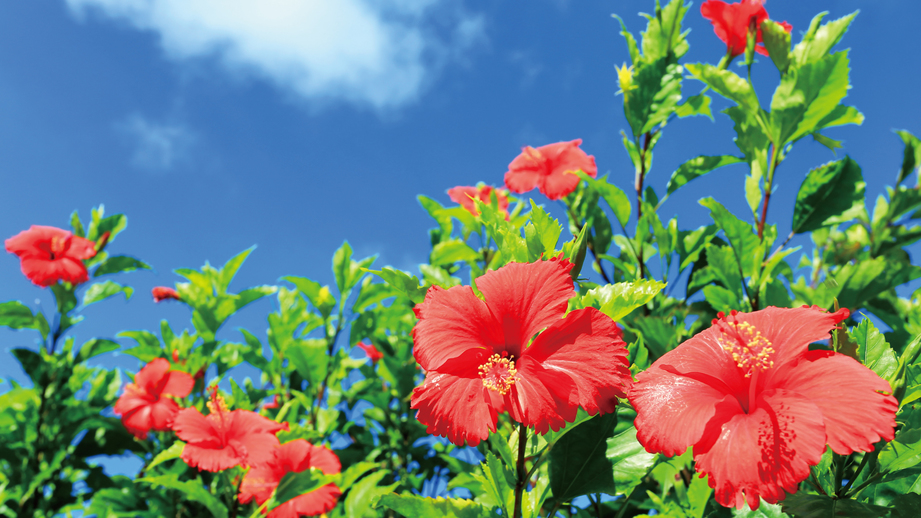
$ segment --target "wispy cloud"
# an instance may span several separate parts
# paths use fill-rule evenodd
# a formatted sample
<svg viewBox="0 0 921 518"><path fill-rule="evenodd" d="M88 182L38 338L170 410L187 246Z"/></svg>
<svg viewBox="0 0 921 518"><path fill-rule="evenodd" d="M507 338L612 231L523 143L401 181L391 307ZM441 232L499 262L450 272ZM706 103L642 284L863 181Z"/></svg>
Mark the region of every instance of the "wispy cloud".
<svg viewBox="0 0 921 518"><path fill-rule="evenodd" d="M268 80L283 89L311 101L343 101L379 109L388 109L414 101L445 64L457 59L483 36L482 18L466 11L458 0L65 0L73 13L81 20L94 16L126 23L139 30L155 32L167 56L177 61L215 58L229 71Z"/></svg>
<svg viewBox="0 0 921 518"><path fill-rule="evenodd" d="M189 158L189 151L196 139L196 134L183 125L172 123L162 123L149 120L138 114L134 114L116 125L116 129L124 135L133 149L131 160L133 166L146 170L156 172L168 171Z"/></svg>

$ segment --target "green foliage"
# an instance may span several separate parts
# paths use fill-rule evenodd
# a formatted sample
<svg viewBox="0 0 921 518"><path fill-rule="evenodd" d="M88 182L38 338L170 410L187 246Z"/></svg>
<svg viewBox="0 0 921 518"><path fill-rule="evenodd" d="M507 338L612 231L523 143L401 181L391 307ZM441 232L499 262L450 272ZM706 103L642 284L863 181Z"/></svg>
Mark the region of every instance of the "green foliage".
<svg viewBox="0 0 921 518"><path fill-rule="evenodd" d="M579 425L558 440L550 453L550 467L549 471L550 485L554 497L566 501L575 497L591 493L603 493L616 494L617 489L614 477L614 461L606 455L608 439L614 437L618 419L616 413L595 417Z"/></svg>
<svg viewBox="0 0 921 518"><path fill-rule="evenodd" d="M673 173L666 188L667 196L692 180L721 167L741 162L742 160L737 157L729 155L711 156L701 155L685 162Z"/></svg>
<svg viewBox="0 0 921 518"><path fill-rule="evenodd" d="M850 221L864 213L865 184L860 168L849 156L841 160L829 163L810 171L803 182L797 194L792 226L794 233L810 232L820 228Z"/></svg>

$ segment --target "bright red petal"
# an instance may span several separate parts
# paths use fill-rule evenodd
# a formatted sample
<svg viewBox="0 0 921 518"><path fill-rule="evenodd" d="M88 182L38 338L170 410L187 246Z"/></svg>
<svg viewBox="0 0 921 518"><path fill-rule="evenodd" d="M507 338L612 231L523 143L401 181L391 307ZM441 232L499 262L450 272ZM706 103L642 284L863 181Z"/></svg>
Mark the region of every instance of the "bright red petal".
<svg viewBox="0 0 921 518"><path fill-rule="evenodd" d="M517 365L519 379L514 386L520 404L521 414L511 409L514 418L529 426L534 426L539 433L545 433L550 428L557 430L567 421L574 420L577 408L581 407L591 415L613 412L619 399L626 397L626 390L632 380L627 364L627 354L621 331L611 319L593 307L571 312L565 319L559 320L539 335L532 345L526 349Z"/></svg>
<svg viewBox="0 0 921 518"><path fill-rule="evenodd" d="M66 257L61 259L51 260L36 256L29 256L22 259L21 266L22 273L34 283L40 286L47 287L52 285L61 280L75 284L88 281L88 275L85 266L80 262Z"/></svg>
<svg viewBox="0 0 921 518"><path fill-rule="evenodd" d="M335 507L341 494L340 489L334 484L328 484L313 491L295 498L291 502L298 516L313 516L329 512Z"/></svg>
<svg viewBox="0 0 921 518"><path fill-rule="evenodd" d="M468 186L459 186L448 190L447 192L451 200L459 204L471 213L475 215L477 214L476 208L473 199L477 197L478 191L476 187Z"/></svg>
<svg viewBox="0 0 921 518"><path fill-rule="evenodd" d="M675 373L654 366L637 375L637 380L629 394L629 398L637 413L635 423L638 441L651 453L662 453L667 456L679 455L701 439L710 422L721 424L734 415L744 413L733 393L715 388L718 383L710 383Z"/></svg>
<svg viewBox="0 0 921 518"><path fill-rule="evenodd" d="M707 445L695 445L694 457L697 471L709 475L709 485L714 488L714 499L723 506L741 508L747 500L751 509L757 509L761 498L770 503L775 503L797 490L798 484L810 475L810 466L818 463L825 449L825 435L819 409L807 399L789 391L777 390L763 393L758 399L757 406L751 414L739 413L719 428L708 430Z"/></svg>
<svg viewBox="0 0 921 518"><path fill-rule="evenodd" d="M411 408L418 410L416 418L421 423L427 426L427 433L446 437L453 443L459 445L466 443L473 446L486 439L490 431L496 432L498 411L492 400L491 391L486 388L476 370L479 364L485 361L485 357L481 359L474 358L467 362L465 371L462 376L455 372L444 373L436 371L429 371L422 385L414 389L411 402Z"/></svg>
<svg viewBox="0 0 921 518"><path fill-rule="evenodd" d="M161 394L182 398L187 397L191 392L194 386L195 381L189 374L179 371L168 372L164 385L163 385Z"/></svg>
<svg viewBox="0 0 921 518"><path fill-rule="evenodd" d="M277 469L271 466L265 466L261 467L252 467L245 475L240 488L239 501L245 504L254 499L259 506L270 497L278 485L285 472Z"/></svg>
<svg viewBox="0 0 921 518"><path fill-rule="evenodd" d="M549 172L547 159L537 150L531 147L525 147L522 151L510 164L504 178L504 182L506 186L510 191L518 193L525 193L543 185L543 179Z"/></svg>
<svg viewBox="0 0 921 518"><path fill-rule="evenodd" d="M174 419L172 428L180 439L189 443L196 442L206 442L210 444L220 444L220 435L213 422L202 414L198 409L193 407L180 410Z"/></svg>
<svg viewBox="0 0 921 518"><path fill-rule="evenodd" d="M341 464L338 457L328 448L324 446L316 446L308 444L309 448L309 466L318 469L325 474L330 475L340 473L341 469Z"/></svg>
<svg viewBox="0 0 921 518"><path fill-rule="evenodd" d="M280 445L275 433L282 430L284 426L254 412L243 410L235 410L230 412L227 426L225 433L228 442L236 441L244 447L247 454L244 463L250 466L258 466L266 464L273 459L275 449Z"/></svg>
<svg viewBox="0 0 921 518"><path fill-rule="evenodd" d="M50 260L50 249L48 245L52 239L56 238L62 240L66 240L72 233L55 227L32 225L29 229L21 232L5 241L5 246L7 251L15 254L20 257L37 256Z"/></svg>
<svg viewBox="0 0 921 518"><path fill-rule="evenodd" d="M184 447L181 457L190 467L196 467L202 470L213 472L222 471L240 465L245 457L246 452L239 447L231 445L221 448L210 448L201 446L197 444L189 443Z"/></svg>
<svg viewBox="0 0 921 518"><path fill-rule="evenodd" d="M541 192L553 201L561 199L574 191L581 180L575 173L580 170L592 177L597 177L597 167L593 156L588 155L580 148L581 138L573 141L555 144L553 150L554 157L550 174L546 177Z"/></svg>
<svg viewBox="0 0 921 518"><path fill-rule="evenodd" d="M520 357L524 346L541 330L559 321L565 313L569 299L575 295L572 280L569 274L573 266L566 260L554 260L531 263L511 263L497 270L488 272L476 280L477 286L495 320L500 323L504 338L492 349L496 354L506 350L516 357Z"/></svg>
<svg viewBox="0 0 921 518"><path fill-rule="evenodd" d="M133 384L128 384L125 388L125 392L118 399L113 407L114 414L122 415L134 411L155 401L156 399L143 390Z"/></svg>
<svg viewBox="0 0 921 518"><path fill-rule="evenodd" d="M445 363L469 351L480 351L485 358L492 354L493 349L500 346L504 343L501 329L485 304L477 297L469 286L458 286L445 290L436 285L428 290L424 302L415 306L415 312L419 320L413 330L414 348L413 353L420 366L426 370L440 370Z"/></svg>
<svg viewBox="0 0 921 518"><path fill-rule="evenodd" d="M164 380L170 368L170 363L165 358L156 358L148 363L139 371L135 377L135 384L143 389L148 393L155 396L159 396L162 392Z"/></svg>
<svg viewBox="0 0 921 518"><path fill-rule="evenodd" d="M883 439L889 441L893 438L898 401L890 395L891 389L888 383L858 361L839 353L815 350L807 353L803 360L778 373L772 380L773 386L795 392L813 402L821 410L828 443L836 453L845 455L855 451L873 451L873 444Z"/></svg>
<svg viewBox="0 0 921 518"><path fill-rule="evenodd" d="M95 243L94 242L78 236L72 236L70 239L69 246L66 252L66 256L78 260L90 259L96 255Z"/></svg>

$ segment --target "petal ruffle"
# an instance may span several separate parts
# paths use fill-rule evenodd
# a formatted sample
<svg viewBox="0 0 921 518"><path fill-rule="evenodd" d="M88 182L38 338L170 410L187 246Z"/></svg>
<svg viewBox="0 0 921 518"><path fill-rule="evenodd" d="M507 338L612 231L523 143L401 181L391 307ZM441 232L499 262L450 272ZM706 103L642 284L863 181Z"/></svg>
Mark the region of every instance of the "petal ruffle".
<svg viewBox="0 0 921 518"><path fill-rule="evenodd" d="M278 485L281 479L274 468L267 466L250 468L246 473L240 487L239 500L242 503L247 503L254 499L259 506L270 497Z"/></svg>
<svg viewBox="0 0 921 518"><path fill-rule="evenodd" d="M815 350L807 353L801 361L778 373L772 380L773 386L781 386L809 399L818 406L822 413L827 442L835 452L844 455L857 451L873 451L873 444L883 439L888 441L893 438L898 402L891 394L890 384L853 358L839 353Z"/></svg>
<svg viewBox="0 0 921 518"><path fill-rule="evenodd" d="M232 446L228 446L221 448L209 448L200 446L196 444L189 443L184 447L181 457L190 467L196 467L202 470L214 472L222 471L240 465L245 456L245 452Z"/></svg>
<svg viewBox="0 0 921 518"><path fill-rule="evenodd" d="M213 421L204 416L197 408L191 407L180 410L174 418L172 428L176 434L180 439L189 443L205 443L213 445L216 447L220 445L220 436Z"/></svg>
<svg viewBox="0 0 921 518"><path fill-rule="evenodd" d="M749 414L737 414L719 428L714 427L708 431L707 445L696 445L694 454L697 471L709 475L709 485L715 490L714 499L723 506L741 508L746 501L752 510L757 509L761 498L770 503L775 503L797 490L798 484L810 475L810 466L818 463L825 449L825 438L819 409L809 400L789 391L777 390L763 393L758 399L756 409Z"/></svg>
<svg viewBox="0 0 921 518"><path fill-rule="evenodd" d="M574 419L578 406L592 414L613 412L620 397L624 398L632 380L627 364L627 353L620 329L610 318L594 308L586 308L572 312L546 329L522 355L518 364L518 380L515 385L521 412L517 417L510 407L515 419L529 426L534 426L539 433L546 433L548 428L559 429L561 417L565 422Z"/></svg>
<svg viewBox="0 0 921 518"><path fill-rule="evenodd" d="M149 394L155 396L159 396L162 392L165 378L170 368L170 362L163 358L155 358L148 363L135 375L135 385L141 388Z"/></svg>
<svg viewBox="0 0 921 518"><path fill-rule="evenodd" d="M470 351L481 351L486 358L493 353L493 349L504 345L501 329L484 302L477 297L469 286L456 286L446 290L437 286L429 289L423 302L415 307L415 313L419 320L413 330L414 356L424 370L438 370L448 361Z"/></svg>
<svg viewBox="0 0 921 518"><path fill-rule="evenodd" d="M573 266L569 261L554 259L532 263L511 263L498 270L488 272L477 279L477 285L494 319L501 327L503 338L499 346L492 351L498 353L506 350L515 357L520 357L526 344L541 330L559 321L565 313L569 299L575 295L572 280L569 274Z"/></svg>
<svg viewBox="0 0 921 518"><path fill-rule="evenodd" d="M418 411L416 417L419 422L427 426L427 433L446 437L456 445L468 444L474 446L487 438L490 431L496 432L498 411L492 403L492 398L480 377L462 377L455 374L429 371L422 385L414 389L410 407Z"/></svg>
<svg viewBox="0 0 921 518"><path fill-rule="evenodd" d="M647 451L653 453L662 453L667 456L679 455L701 439L709 425L721 424L735 415L744 413L736 397L732 394L714 387L714 383L710 383L654 367L637 375L637 380L629 394L629 398L637 413L635 424L637 431L637 438Z"/></svg>
<svg viewBox="0 0 921 518"><path fill-rule="evenodd" d="M543 182L543 178L548 172L546 159L540 151L529 146L522 149L522 153L515 158L509 165L504 177L504 181L506 186L510 191L518 193L524 193L532 190L538 187L542 187Z"/></svg>

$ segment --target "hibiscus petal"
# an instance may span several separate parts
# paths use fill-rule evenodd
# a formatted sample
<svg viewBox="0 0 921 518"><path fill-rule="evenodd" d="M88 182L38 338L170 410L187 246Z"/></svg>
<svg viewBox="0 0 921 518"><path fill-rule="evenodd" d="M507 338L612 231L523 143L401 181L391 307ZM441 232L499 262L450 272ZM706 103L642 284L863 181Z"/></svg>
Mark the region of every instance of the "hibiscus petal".
<svg viewBox="0 0 921 518"><path fill-rule="evenodd" d="M427 426L427 433L446 437L453 443L459 445L466 443L473 446L486 439L490 431L496 432L497 411L491 403L490 391L484 386L481 378L434 371L429 371L422 385L414 389L411 402L411 408L418 410L416 419Z"/></svg>
<svg viewBox="0 0 921 518"><path fill-rule="evenodd" d="M177 403L169 399L164 398L160 398L157 402L152 404L148 407L150 414L150 427L155 430L162 431L169 430L173 420L179 411L179 407Z"/></svg>
<svg viewBox="0 0 921 518"><path fill-rule="evenodd" d="M504 343L501 329L485 304L477 297L469 286L457 286L446 290L435 285L427 292L424 302L415 307L415 312L419 320L413 330L414 356L424 370L438 370L448 361L470 351L479 351L484 359L492 354L494 347Z"/></svg>
<svg viewBox="0 0 921 518"><path fill-rule="evenodd" d="M727 391L715 388L713 384L658 368L655 365L646 371L639 373L636 381L629 393L629 400L638 413L635 422L638 440L648 452L674 456L682 453L690 446L698 442L711 422L721 424L734 415L744 413L736 397Z"/></svg>
<svg viewBox="0 0 921 518"><path fill-rule="evenodd" d="M831 351L816 350L806 354L803 360L778 373L772 381L773 386L783 387L811 400L821 409L828 443L836 453L845 455L855 451L873 451L873 444L883 439L888 441L893 438L898 401L890 394L892 389L887 382L853 358Z"/></svg>
<svg viewBox="0 0 921 518"><path fill-rule="evenodd" d="M254 499L259 506L268 499L279 483L284 473L277 470L269 466L254 467L247 471L240 487L239 501L245 504Z"/></svg>
<svg viewBox="0 0 921 518"><path fill-rule="evenodd" d="M291 502L299 516L313 516L326 513L333 509L341 495L341 491L336 485L331 483L321 487L313 491L295 498Z"/></svg>
<svg viewBox="0 0 921 518"><path fill-rule="evenodd" d="M151 418L151 409L149 405L144 405L122 415L122 423L128 431L140 439L144 439L152 427Z"/></svg>
<svg viewBox="0 0 921 518"><path fill-rule="evenodd" d="M316 446L308 444L309 448L309 467L316 468L325 474L330 475L339 473L341 470L341 465L338 457L328 448L324 446Z"/></svg>
<svg viewBox="0 0 921 518"><path fill-rule="evenodd" d="M520 193L524 193L532 190L542 184L543 178L548 172L546 165L546 160L539 151L529 147L525 147L522 151L509 165L504 177L504 181L507 188L513 192Z"/></svg>
<svg viewBox="0 0 921 518"><path fill-rule="evenodd" d="M477 215L475 204L473 199L478 197L478 191L476 187L468 186L459 186L449 189L447 192L450 199L472 213Z"/></svg>
<svg viewBox="0 0 921 518"><path fill-rule="evenodd" d="M234 410L229 414L225 432L228 442L235 441L242 445L247 452L244 464L251 466L261 466L273 460L275 449L280 445L275 433L282 430L284 426L254 412L243 410Z"/></svg>
<svg viewBox="0 0 921 518"><path fill-rule="evenodd" d="M237 449L230 446L222 448L213 448L203 447L189 442L184 448L181 457L189 466L198 468L205 471L216 472L231 468L240 464L242 459Z"/></svg>
<svg viewBox="0 0 921 518"><path fill-rule="evenodd" d="M70 239L69 246L65 253L67 256L77 260L82 260L91 258L96 255L95 243L87 239L77 236L72 236Z"/></svg>
<svg viewBox="0 0 921 518"><path fill-rule="evenodd" d="M65 239L72 234L65 230L54 227L37 225L32 225L28 230L22 231L18 234L5 240L5 246L7 251L20 257L37 256L50 260L50 252L47 244L54 238Z"/></svg>
<svg viewBox="0 0 921 518"><path fill-rule="evenodd" d="M501 326L504 338L494 352L506 350L515 357L521 356L523 348L537 332L561 320L566 310L569 299L575 295L572 280L569 274L573 266L568 260L554 260L532 263L511 263L498 270L488 272L477 279L477 286L494 318Z"/></svg>
<svg viewBox="0 0 921 518"><path fill-rule="evenodd" d="M142 389L153 396L159 396L162 392L162 388L163 382L170 368L170 363L165 358L156 358L145 365L135 376L135 384Z"/></svg>
<svg viewBox="0 0 921 518"><path fill-rule="evenodd" d="M560 143L554 150L554 157L550 174L545 177L541 192L552 200L558 200L573 192L581 180L574 172L581 170L589 176L593 178L597 176L597 167L593 156L587 155L580 147L581 138L570 142Z"/></svg>
<svg viewBox="0 0 921 518"><path fill-rule="evenodd" d="M575 419L575 412L580 406L591 415L613 412L619 399L626 397L626 390L632 379L627 364L627 353L620 329L610 318L594 308L575 310L543 331L524 352L518 364L519 380L524 381L516 392L521 403L523 423L545 433L548 425L554 427L557 415L569 420ZM550 400L541 390L535 391L537 383L543 385L557 405L555 411L546 407Z"/></svg>
<svg viewBox="0 0 921 518"><path fill-rule="evenodd" d="M122 415L127 414L147 405L151 404L152 400L148 394L133 384L126 385L124 394L120 396L113 407L114 414Z"/></svg>
<svg viewBox="0 0 921 518"><path fill-rule="evenodd" d="M214 442L219 440L219 433L212 421L204 416L198 409L192 407L180 410L174 418L172 428L178 437L182 440L188 442Z"/></svg>
<svg viewBox="0 0 921 518"><path fill-rule="evenodd" d="M167 378L162 388L161 394L182 398L187 397L191 392L194 386L195 381L189 374L179 371L172 371L167 374Z"/></svg>
<svg viewBox="0 0 921 518"><path fill-rule="evenodd" d="M737 414L719 428L708 430L712 436L707 438L711 446L695 445L696 471L708 474L710 486L714 488L714 499L723 506L741 508L746 500L752 510L757 509L761 498L770 503L775 503L797 490L799 483L810 475L810 466L818 463L825 449L825 434L819 409L807 399L785 389L764 392L759 398L755 410L748 414Z"/></svg>

